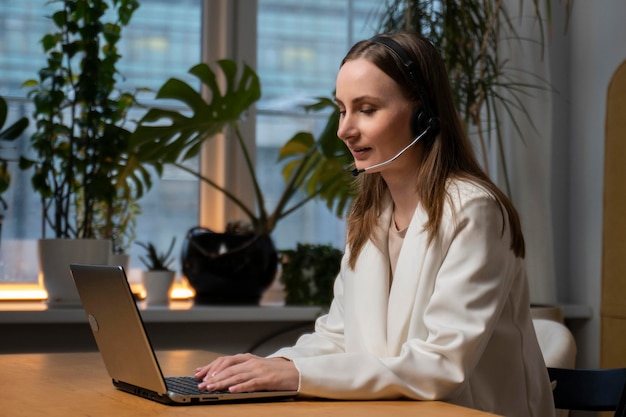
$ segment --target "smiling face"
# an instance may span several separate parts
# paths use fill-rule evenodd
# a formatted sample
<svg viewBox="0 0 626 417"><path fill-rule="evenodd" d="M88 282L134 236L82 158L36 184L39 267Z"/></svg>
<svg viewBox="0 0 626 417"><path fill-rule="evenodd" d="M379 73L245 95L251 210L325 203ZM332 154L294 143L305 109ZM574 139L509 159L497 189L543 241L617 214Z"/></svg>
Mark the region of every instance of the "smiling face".
<svg viewBox="0 0 626 417"><path fill-rule="evenodd" d="M363 58L346 61L339 71L336 82L336 101L340 110L340 120L337 134L351 151L357 169L366 168L386 161L392 158L413 140L410 125L410 119L415 105L406 98L396 82L371 62ZM369 172L393 172L403 170L408 166L415 166L417 147L412 147L393 163Z"/></svg>

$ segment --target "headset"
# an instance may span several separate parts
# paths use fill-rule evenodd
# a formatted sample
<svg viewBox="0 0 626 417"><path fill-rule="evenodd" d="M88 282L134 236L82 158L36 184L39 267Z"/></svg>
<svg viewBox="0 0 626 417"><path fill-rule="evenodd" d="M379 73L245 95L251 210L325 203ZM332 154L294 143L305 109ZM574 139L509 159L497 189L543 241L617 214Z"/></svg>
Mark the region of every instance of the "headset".
<svg viewBox="0 0 626 417"><path fill-rule="evenodd" d="M411 127L412 133L416 136L428 131L431 136L437 133L439 126L439 120L433 113L426 93L424 89L425 84L416 65L410 58L408 54L400 44L390 37L377 35L369 39L371 42L382 45L394 54L401 61L405 71L409 77L421 101L422 105L414 111L411 117Z"/></svg>

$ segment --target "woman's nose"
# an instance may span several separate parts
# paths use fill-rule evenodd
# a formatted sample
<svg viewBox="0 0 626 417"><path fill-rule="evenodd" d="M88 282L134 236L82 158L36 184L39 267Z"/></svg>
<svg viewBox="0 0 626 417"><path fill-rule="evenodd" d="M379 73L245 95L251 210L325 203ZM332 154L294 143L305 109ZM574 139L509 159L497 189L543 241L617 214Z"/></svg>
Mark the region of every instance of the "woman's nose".
<svg viewBox="0 0 626 417"><path fill-rule="evenodd" d="M355 136L356 129L348 116L345 114L340 117L337 131L337 135L341 140L346 141Z"/></svg>

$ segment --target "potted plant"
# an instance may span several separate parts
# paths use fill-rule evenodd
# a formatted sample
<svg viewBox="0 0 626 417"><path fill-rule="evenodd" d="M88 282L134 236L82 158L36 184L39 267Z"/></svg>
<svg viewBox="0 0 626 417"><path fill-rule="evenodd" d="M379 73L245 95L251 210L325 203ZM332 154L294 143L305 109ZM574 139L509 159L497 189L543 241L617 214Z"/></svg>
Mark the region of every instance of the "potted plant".
<svg viewBox="0 0 626 417"><path fill-rule="evenodd" d="M40 69L38 79L25 81L24 86L30 88L29 97L33 99L35 131L30 138L31 153L21 158L20 168L33 170L32 183L34 190L40 194L42 205L42 238L39 242L40 269L48 295L49 303L79 304L78 296L67 270L67 264L71 262L106 264L110 258L114 206L121 199L137 199L149 183L149 173L141 166L139 157L130 147L130 131L126 126L127 111L135 102L134 95L116 90L118 73L116 65L120 57L117 47L122 28L127 25L138 4L137 0L65 0L60 2L60 8L50 16L55 29L43 37L41 41L46 57L46 66ZM98 235L96 225L100 221L106 221L109 234ZM46 238L49 231L53 238Z"/></svg>
<svg viewBox="0 0 626 417"><path fill-rule="evenodd" d="M290 305L311 305L329 307L333 297L333 285L336 277L339 272L343 252L331 245L325 244L305 244L299 243L295 249L281 251L281 263L282 271L279 279L284 286L285 294L285 304Z"/></svg>
<svg viewBox="0 0 626 417"><path fill-rule="evenodd" d="M166 305L169 301L169 293L175 277L175 271L171 270L170 267L174 261L172 254L176 239L173 238L168 249L164 252L159 252L153 243L134 242L146 250L145 256L139 256L140 261L144 264L147 270L143 271L142 280L146 294L146 301L148 305Z"/></svg>
<svg viewBox="0 0 626 417"><path fill-rule="evenodd" d="M322 174L307 196L295 198L298 190L304 186L311 170L324 161L339 167L342 162L331 160L324 153L320 143L310 132L298 132L283 146L278 157L284 164L285 186L277 204L272 211L267 209L250 154L238 125L247 109L261 97L260 82L255 72L246 64L240 71L234 61L221 59L216 63L220 73L216 73L208 64L202 63L191 68L189 72L200 80L210 97L206 100L199 90L176 78L169 79L158 91L156 100L176 101L184 107L182 111L156 107L151 108L142 119L133 135L133 146L143 155L151 154L155 161L170 164L193 175L221 192L248 217L227 226L225 233L215 233L200 227L190 230L183 245L182 266L184 274L196 291L196 303L254 304L258 302L264 290L273 281L278 263L278 257L270 235L279 221L322 193L327 192L347 177L344 170L335 170L333 175ZM254 204L246 205L242 198L206 176L186 165L185 161L197 156L203 144L220 132L226 132L229 140L235 140L245 161L246 170L254 188ZM217 81L221 75L225 81L223 88ZM304 148L308 150L303 154L296 151Z"/></svg>

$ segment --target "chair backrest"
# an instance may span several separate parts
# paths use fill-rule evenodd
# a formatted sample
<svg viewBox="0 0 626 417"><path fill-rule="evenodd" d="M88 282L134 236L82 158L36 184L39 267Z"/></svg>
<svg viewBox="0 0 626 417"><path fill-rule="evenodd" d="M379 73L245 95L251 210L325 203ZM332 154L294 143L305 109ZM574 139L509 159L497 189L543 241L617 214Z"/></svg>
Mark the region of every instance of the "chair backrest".
<svg viewBox="0 0 626 417"><path fill-rule="evenodd" d="M582 369L552 368L548 367L548 371L550 378L554 385L553 394L556 409L591 411L616 411L615 416L626 417L626 368L604 369Z"/></svg>
<svg viewBox="0 0 626 417"><path fill-rule="evenodd" d="M543 308L541 311L536 308L531 308L532 320L539 345L546 366L554 368L575 368L576 354L576 344L573 336L568 328L560 321L554 320L562 317L560 309L551 309ZM558 409L555 412L555 417L569 417L569 410ZM541 315L536 314L540 311Z"/></svg>
<svg viewBox="0 0 626 417"><path fill-rule="evenodd" d="M545 363L547 367L562 368L574 368L576 357L576 344L573 336L567 327L563 324L553 320L538 318L533 318L533 324L537 338Z"/></svg>

